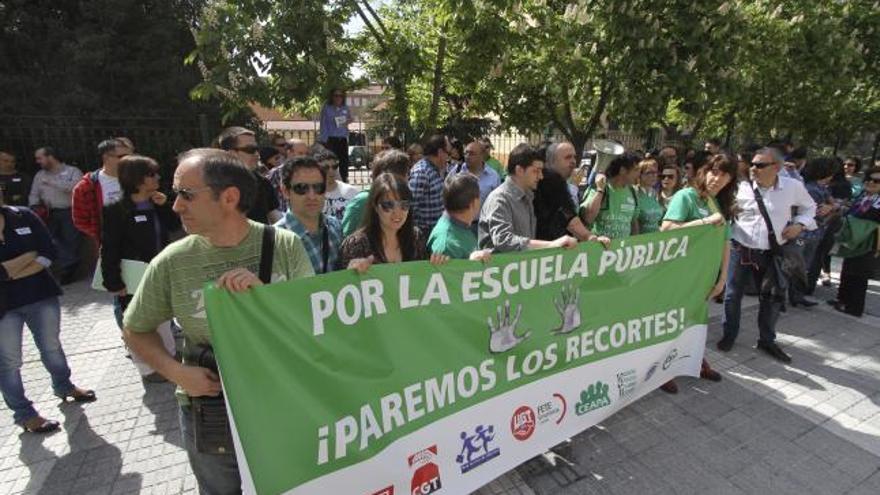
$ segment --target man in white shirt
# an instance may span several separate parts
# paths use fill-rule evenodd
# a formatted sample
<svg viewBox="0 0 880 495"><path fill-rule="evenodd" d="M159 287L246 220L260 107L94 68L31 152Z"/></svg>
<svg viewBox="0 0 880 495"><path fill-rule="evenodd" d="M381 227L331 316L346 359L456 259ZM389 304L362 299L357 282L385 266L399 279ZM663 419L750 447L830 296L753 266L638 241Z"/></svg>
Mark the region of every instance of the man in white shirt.
<svg viewBox="0 0 880 495"><path fill-rule="evenodd" d="M755 193L756 188L766 207L767 213L771 221L776 244L781 245L794 241L803 230L812 230L816 228L815 219L816 205L800 181L779 175L783 160L778 150L771 148L762 148L753 156L750 169L751 181L739 182L736 198L739 213L732 227L732 243L724 303L723 327L725 336L717 343L718 349L725 352L731 349L739 331L741 312L741 302L745 286L750 273L760 291L759 299L760 303L758 318L759 336L757 347L777 360L787 363L792 360L776 343L775 326L786 292L772 283L775 271L772 258L770 235Z"/></svg>
<svg viewBox="0 0 880 495"><path fill-rule="evenodd" d="M341 222L348 202L359 192L358 188L349 184L339 180L339 163L338 159L334 153L323 148L315 152L315 159L319 162L320 166L326 170L326 182L327 186L323 211L324 216L332 216Z"/></svg>

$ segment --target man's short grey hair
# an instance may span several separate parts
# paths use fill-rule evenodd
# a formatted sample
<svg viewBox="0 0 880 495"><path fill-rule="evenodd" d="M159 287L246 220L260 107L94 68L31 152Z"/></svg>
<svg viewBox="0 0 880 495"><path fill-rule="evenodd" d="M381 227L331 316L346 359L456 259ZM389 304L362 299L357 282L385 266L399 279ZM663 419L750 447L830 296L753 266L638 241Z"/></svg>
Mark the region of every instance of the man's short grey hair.
<svg viewBox="0 0 880 495"><path fill-rule="evenodd" d="M186 161L193 162L200 168L205 185L211 188L214 198L217 199L222 192L228 188L233 187L238 188L240 197L237 207L240 212L247 213L253 206L256 200L257 188L256 180L253 174L240 159L222 150L210 148L197 148L182 153L178 158L178 165Z"/></svg>
<svg viewBox="0 0 880 495"><path fill-rule="evenodd" d="M775 148L771 147L764 147L759 149L756 153L756 155L766 155L772 158L774 163L784 163L784 158L779 150Z"/></svg>
<svg viewBox="0 0 880 495"><path fill-rule="evenodd" d="M545 162L545 166L550 168L554 167L556 163L556 159L560 148L566 145L574 147L569 141L563 141L550 144L546 150Z"/></svg>

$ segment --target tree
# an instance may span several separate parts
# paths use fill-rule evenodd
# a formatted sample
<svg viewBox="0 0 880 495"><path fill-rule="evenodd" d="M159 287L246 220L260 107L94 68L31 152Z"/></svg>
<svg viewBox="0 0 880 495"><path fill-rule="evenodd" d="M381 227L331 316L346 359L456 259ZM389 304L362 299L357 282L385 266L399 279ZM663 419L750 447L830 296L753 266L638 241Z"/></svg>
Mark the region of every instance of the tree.
<svg viewBox="0 0 880 495"><path fill-rule="evenodd" d="M0 89L4 97L0 102L0 113L19 115L73 115L94 117L186 115L190 117L207 109L190 101L189 91L199 80L199 73L182 65L182 60L194 47L188 26L199 4L197 0L98 0L86 1L12 0L0 3Z"/></svg>
<svg viewBox="0 0 880 495"><path fill-rule="evenodd" d="M193 32L197 46L187 60L197 65L204 79L191 91L194 98L219 98L228 114L255 102L274 108L292 109L312 113L317 111L331 88L351 86L349 70L357 58L357 51L344 32L343 26L353 13L353 3L345 0L324 1L320 0L209 0L200 11Z"/></svg>

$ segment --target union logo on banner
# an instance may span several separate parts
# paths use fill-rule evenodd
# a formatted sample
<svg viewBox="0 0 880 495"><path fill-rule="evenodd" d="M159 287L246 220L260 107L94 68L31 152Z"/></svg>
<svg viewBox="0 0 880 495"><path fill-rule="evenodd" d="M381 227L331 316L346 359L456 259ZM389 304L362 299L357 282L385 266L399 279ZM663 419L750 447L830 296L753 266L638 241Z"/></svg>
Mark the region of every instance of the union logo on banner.
<svg viewBox="0 0 880 495"><path fill-rule="evenodd" d="M437 457L437 448L435 444L408 457L409 468L414 469L411 484L411 495L428 495L437 491L442 487L439 468L435 461Z"/></svg>

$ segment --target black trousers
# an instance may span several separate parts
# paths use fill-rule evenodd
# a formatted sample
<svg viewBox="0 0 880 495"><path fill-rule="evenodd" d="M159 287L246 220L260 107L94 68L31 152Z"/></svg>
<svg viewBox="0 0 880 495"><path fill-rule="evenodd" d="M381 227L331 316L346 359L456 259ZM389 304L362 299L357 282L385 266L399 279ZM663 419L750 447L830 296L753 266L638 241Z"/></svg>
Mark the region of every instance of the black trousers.
<svg viewBox="0 0 880 495"><path fill-rule="evenodd" d="M339 137L328 137L326 145L328 149L336 155L339 161L339 174L342 181L348 183L349 156L348 155L348 139Z"/></svg>
<svg viewBox="0 0 880 495"><path fill-rule="evenodd" d="M861 256L850 258L844 258L841 273L841 279L837 298L847 311L856 315L862 315L864 311L866 293L869 279L873 277L876 273L880 259L874 256L873 251Z"/></svg>

